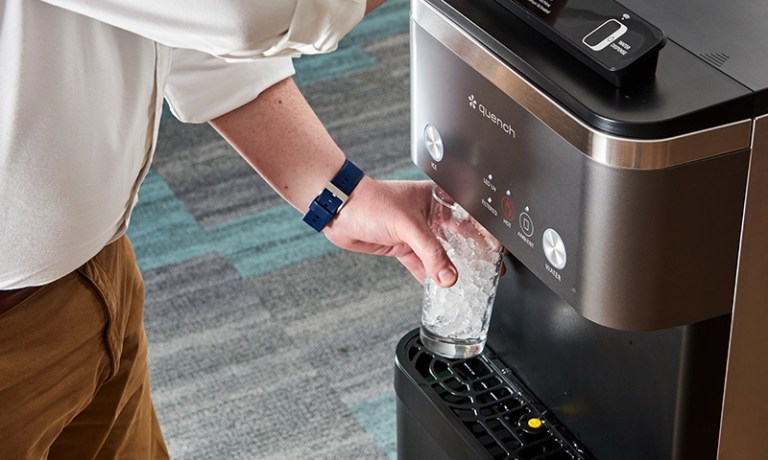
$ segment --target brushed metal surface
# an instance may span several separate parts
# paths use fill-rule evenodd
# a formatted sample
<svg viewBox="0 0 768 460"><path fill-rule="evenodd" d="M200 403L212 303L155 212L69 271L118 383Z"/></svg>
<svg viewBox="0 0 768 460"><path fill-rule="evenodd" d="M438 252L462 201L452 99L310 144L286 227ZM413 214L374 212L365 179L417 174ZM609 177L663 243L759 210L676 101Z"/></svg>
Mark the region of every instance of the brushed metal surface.
<svg viewBox="0 0 768 460"><path fill-rule="evenodd" d="M755 133L749 173L733 312L733 321L727 369L718 458L722 460L768 458L768 438L765 434L768 426L768 360L764 359L768 346L768 237L768 116L757 119L755 126Z"/></svg>
<svg viewBox="0 0 768 460"><path fill-rule="evenodd" d="M444 17L431 6L422 1L413 1L412 6L412 18L421 27L519 104L556 132L580 151L596 162L613 167L644 170L662 169L748 148L753 124L749 119L676 137L651 140L628 139L611 135L595 130L565 110L545 94L532 85L518 73L485 48L465 31Z"/></svg>

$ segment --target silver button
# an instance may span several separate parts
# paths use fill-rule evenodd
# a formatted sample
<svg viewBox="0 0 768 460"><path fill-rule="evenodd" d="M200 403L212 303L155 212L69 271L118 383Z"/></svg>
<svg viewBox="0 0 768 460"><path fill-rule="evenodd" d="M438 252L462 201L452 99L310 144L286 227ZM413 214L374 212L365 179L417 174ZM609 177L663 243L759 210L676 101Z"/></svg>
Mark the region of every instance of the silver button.
<svg viewBox="0 0 768 460"><path fill-rule="evenodd" d="M444 154L442 138L438 130L432 124L426 124L424 131L424 140L427 151L434 161L438 162L442 160Z"/></svg>
<svg viewBox="0 0 768 460"><path fill-rule="evenodd" d="M544 231L542 239L542 245L546 258L554 269L561 270L566 266L567 258L566 248L559 234L551 228L549 228Z"/></svg>

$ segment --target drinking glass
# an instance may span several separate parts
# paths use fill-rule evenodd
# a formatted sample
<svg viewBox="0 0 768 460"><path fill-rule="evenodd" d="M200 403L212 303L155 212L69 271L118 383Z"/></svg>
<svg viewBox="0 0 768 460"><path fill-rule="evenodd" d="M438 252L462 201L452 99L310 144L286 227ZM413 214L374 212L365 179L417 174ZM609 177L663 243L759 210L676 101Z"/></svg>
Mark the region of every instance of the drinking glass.
<svg viewBox="0 0 768 460"><path fill-rule="evenodd" d="M432 199L429 217L429 225L458 270L458 281L451 288L442 288L427 275L425 283L420 335L423 344L433 353L447 358L460 359L472 357L481 353L485 345L503 257L503 245L471 216L443 190L435 184L432 190Z"/></svg>

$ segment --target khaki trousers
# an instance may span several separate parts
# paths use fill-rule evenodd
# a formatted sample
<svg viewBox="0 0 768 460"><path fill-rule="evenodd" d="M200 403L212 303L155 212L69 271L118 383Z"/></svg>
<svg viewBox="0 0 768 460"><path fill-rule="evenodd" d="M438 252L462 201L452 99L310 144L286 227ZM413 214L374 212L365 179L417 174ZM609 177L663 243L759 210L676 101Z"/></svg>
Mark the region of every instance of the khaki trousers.
<svg viewBox="0 0 768 460"><path fill-rule="evenodd" d="M103 249L98 255L74 272L48 285L41 287L0 315L0 459L165 459L168 455L150 397L146 339L143 323L143 283L130 242L124 237Z"/></svg>

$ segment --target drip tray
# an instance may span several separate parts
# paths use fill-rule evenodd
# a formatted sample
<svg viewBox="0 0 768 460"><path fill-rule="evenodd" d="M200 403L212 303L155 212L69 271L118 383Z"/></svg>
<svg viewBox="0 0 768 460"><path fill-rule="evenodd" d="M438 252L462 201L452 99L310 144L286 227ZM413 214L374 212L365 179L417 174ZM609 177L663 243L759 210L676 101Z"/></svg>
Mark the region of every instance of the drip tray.
<svg viewBox="0 0 768 460"><path fill-rule="evenodd" d="M577 441L524 387L504 364L500 362L488 347L479 357L461 360L450 360L436 356L427 350L421 342L418 329L404 336L397 346L396 357L395 388L398 398L398 460L426 459L563 460L594 460Z"/></svg>

